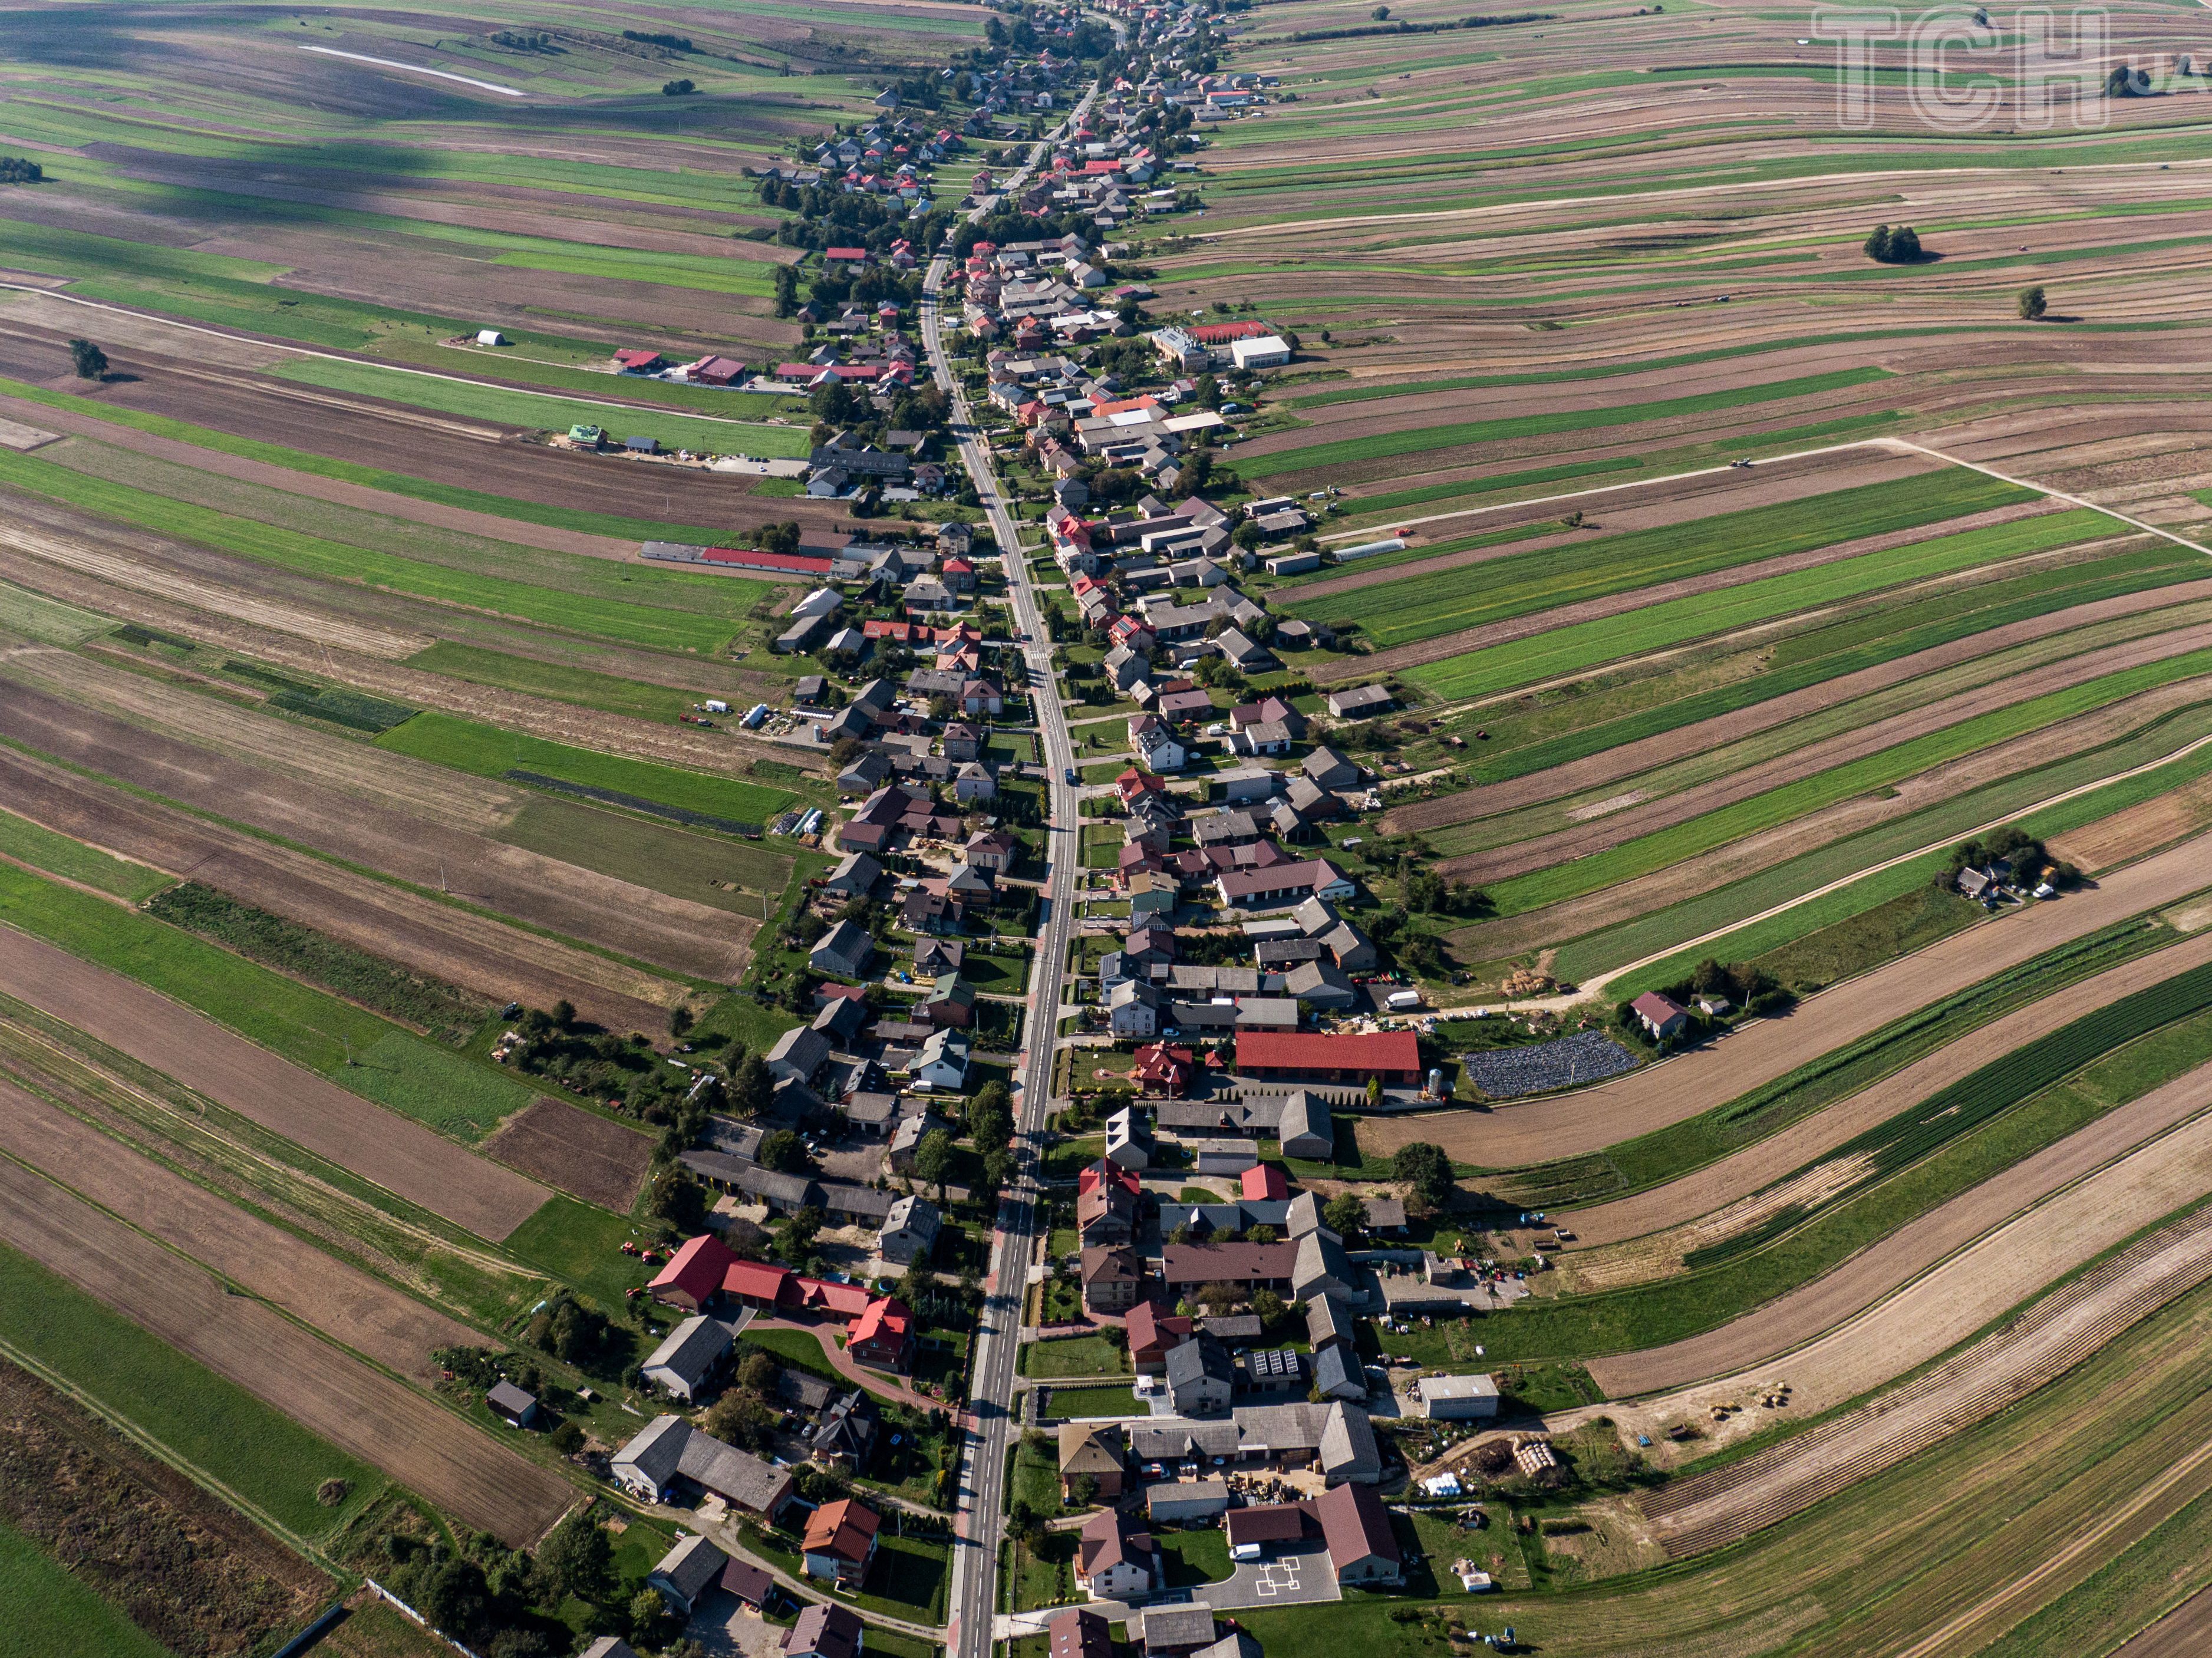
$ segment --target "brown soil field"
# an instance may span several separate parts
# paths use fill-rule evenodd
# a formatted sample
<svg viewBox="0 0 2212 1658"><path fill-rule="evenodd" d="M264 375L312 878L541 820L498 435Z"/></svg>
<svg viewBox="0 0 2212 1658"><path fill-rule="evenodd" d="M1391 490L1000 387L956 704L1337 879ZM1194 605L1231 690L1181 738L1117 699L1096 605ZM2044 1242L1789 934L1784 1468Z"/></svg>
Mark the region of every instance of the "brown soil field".
<svg viewBox="0 0 2212 1658"><path fill-rule="evenodd" d="M1796 718L1996 653L2110 621L2212 598L2212 579L2108 598L1994 629L1765 701L1758 704L1528 775L1395 808L1382 822L1386 833L1396 834L1436 829L1604 786L1645 770L1788 722Z"/></svg>
<svg viewBox="0 0 2212 1658"><path fill-rule="evenodd" d="M1678 1558L1717 1548L1749 1535L1990 1415L2066 1370L2161 1307L2212 1278L2212 1212L2204 1212L2162 1230L2040 1302L2008 1325L1914 1381L1785 1442L1719 1470L1649 1494L1643 1503L1669 1555Z"/></svg>
<svg viewBox="0 0 2212 1658"><path fill-rule="evenodd" d="M435 1348L480 1342L480 1333L283 1230L248 1213L21 1088L0 1079L0 1150L179 1252L386 1369L429 1384L440 1375L428 1356Z"/></svg>
<svg viewBox="0 0 2212 1658"><path fill-rule="evenodd" d="M2194 1658L2212 1649L2212 1590L2199 1590L2156 1622L2115 1649L2115 1658Z"/></svg>
<svg viewBox="0 0 2212 1658"><path fill-rule="evenodd" d="M2160 908L2212 884L2202 849L2184 846L2154 855L2061 901L1983 923L1808 998L1784 1017L1754 1022L1714 1043L1589 1090L1501 1108L1362 1118L1358 1132L1363 1151L1382 1157L1416 1139L1440 1145L1456 1160L1490 1169L1514 1168L1590 1152L1668 1125L1730 1100L1916 1010L2069 941L2131 916Z"/></svg>
<svg viewBox="0 0 2212 1658"><path fill-rule="evenodd" d="M2145 664L2166 661L2212 646L2212 623L2199 623L2062 659L1795 749L1790 752L1741 767L1724 776L1610 812L1589 822L1444 862L1438 868L1477 884L1498 880L1583 858L1992 712ZM2021 750L2033 739L2008 738L2003 746L2019 768ZM2212 681L2191 680L2192 701Z"/></svg>
<svg viewBox="0 0 2212 1658"><path fill-rule="evenodd" d="M2098 1210L2114 1235L2089 1252L2116 1243L2148 1216L2168 1212L2212 1187L2212 1133L2204 1126L2145 1145L2212 1105L2212 1068L2204 1068L2130 1102L1929 1212L1917 1217L1824 1276L1707 1333L1662 1346L1592 1362L1589 1373L1610 1398L1644 1395L1782 1360L1778 1357L1838 1327L1984 1235L2117 1160L2129 1172L2102 1181ZM2016 1272L2040 1266L2051 1278L2080 1264L2083 1236L2039 1210L2033 1240L2017 1234L2010 1242L2019 1258L1970 1299L1977 1308ZM2143 1170L2153 1170L2181 1194L2162 1206L2146 1206L2150 1194L2137 1181ZM1814 1411L1834 1402L1831 1383L1792 1406ZM1921 1327L1928 1335L1966 1315L1966 1308L1946 1308L1941 1320ZM2132 1181L2127 1204L2110 1202L2114 1187ZM1870 1363L1875 1351L1861 1333L1859 1345ZM1793 1374L1793 1390L1807 1385Z"/></svg>
<svg viewBox="0 0 2212 1658"><path fill-rule="evenodd" d="M0 293L0 327L33 331L45 337L66 338L83 334L92 313L82 304L49 295ZM175 352L180 343L180 330L167 321L115 310L100 317L102 345L137 350ZM241 337L198 332L191 336L193 353L209 363L249 370L264 369L292 358L295 354L283 348ZM36 378L42 382L67 367L66 355L52 363L49 374ZM41 412L60 413L40 405Z"/></svg>
<svg viewBox="0 0 2212 1658"><path fill-rule="evenodd" d="M426 889L437 888L532 925L702 978L729 980L740 974L757 921L653 891L433 820L379 806L331 783L240 761L46 695L18 682L0 706L0 732L40 752ZM464 800L475 792L477 780L424 765L419 784L435 788L441 776L453 779ZM347 754L400 760L361 744L340 744ZM20 657L0 666L5 674L21 666ZM313 752L304 741L294 761ZM383 768L365 764L362 772L371 777Z"/></svg>
<svg viewBox="0 0 2212 1658"><path fill-rule="evenodd" d="M2010 744L1974 752L1900 781L1881 793L1850 798L1610 888L1499 921L1478 923L1450 935L1463 960L1492 961L1580 936L1721 887L1877 824L1903 817L2021 772L2098 749L2139 730L2161 715L2199 702L2212 677L2172 683L2015 739ZM1439 872L1452 872L1455 859L1437 865Z"/></svg>
<svg viewBox="0 0 2212 1658"><path fill-rule="evenodd" d="M173 1468L145 1454L105 1422L17 1365L0 1361L0 1518L51 1552L76 1579L105 1596L171 1652L228 1655L254 1652L267 1637L306 1625L328 1600L334 1581Z"/></svg>
<svg viewBox="0 0 2212 1658"><path fill-rule="evenodd" d="M2212 782L2202 780L2174 789L2155 799L2055 839L2050 845L2054 854L2092 872L2100 872L2199 830L2212 819Z"/></svg>
<svg viewBox="0 0 2212 1658"><path fill-rule="evenodd" d="M2187 939L2073 984L1975 1029L1837 1102L1693 1173L1639 1193L1571 1213L1565 1223L1577 1234L1577 1250L1595 1251L1631 1240L1648 1240L1652 1260L1664 1259L1718 1240L1753 1222L1737 1207L1792 1171L1808 1166L1858 1133L1903 1112L1991 1062L2090 1013L2212 960L2212 933Z"/></svg>
<svg viewBox="0 0 2212 1658"><path fill-rule="evenodd" d="M534 1104L507 1120L483 1145L483 1153L556 1187L618 1212L627 1213L636 1199L651 1166L655 1144L651 1137L562 1102L548 1100Z"/></svg>
<svg viewBox="0 0 2212 1658"><path fill-rule="evenodd" d="M9 928L0 928L0 979L10 994L407 1200L492 1242L502 1240L547 1200L547 1190L281 1058L136 982Z"/></svg>
<svg viewBox="0 0 2212 1658"><path fill-rule="evenodd" d="M182 1351L423 1496L462 1522L491 1531L511 1546L528 1546L550 1527L576 1496L565 1481L508 1449L426 1395L364 1363L253 1298L231 1294L218 1279L181 1263L170 1251L13 1163L0 1163L0 1238Z"/></svg>

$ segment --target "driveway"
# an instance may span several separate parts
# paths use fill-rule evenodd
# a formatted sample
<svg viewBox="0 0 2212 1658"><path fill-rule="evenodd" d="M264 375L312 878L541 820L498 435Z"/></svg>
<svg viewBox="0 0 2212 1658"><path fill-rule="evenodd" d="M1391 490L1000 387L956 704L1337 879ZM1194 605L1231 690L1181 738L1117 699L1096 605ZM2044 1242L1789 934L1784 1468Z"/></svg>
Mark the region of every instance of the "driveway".
<svg viewBox="0 0 2212 1658"><path fill-rule="evenodd" d="M1341 1600L1341 1590L1325 1546L1316 1542L1295 1552L1285 1552L1268 1562L1234 1564L1230 1578L1205 1587L1197 1594L1218 1612L1274 1606L1306 1602L1333 1602Z"/></svg>

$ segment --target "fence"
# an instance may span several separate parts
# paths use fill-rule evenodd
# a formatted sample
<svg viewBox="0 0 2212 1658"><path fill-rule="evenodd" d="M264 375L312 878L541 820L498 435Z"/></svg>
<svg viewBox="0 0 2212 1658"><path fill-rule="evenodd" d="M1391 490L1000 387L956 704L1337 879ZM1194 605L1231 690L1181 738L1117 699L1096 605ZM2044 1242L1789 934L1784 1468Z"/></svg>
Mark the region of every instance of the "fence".
<svg viewBox="0 0 2212 1658"><path fill-rule="evenodd" d="M406 1618L467 1658L480 1658L474 1651L430 1624L426 1618L410 1605L390 1592L372 1577L364 1579L367 1588Z"/></svg>

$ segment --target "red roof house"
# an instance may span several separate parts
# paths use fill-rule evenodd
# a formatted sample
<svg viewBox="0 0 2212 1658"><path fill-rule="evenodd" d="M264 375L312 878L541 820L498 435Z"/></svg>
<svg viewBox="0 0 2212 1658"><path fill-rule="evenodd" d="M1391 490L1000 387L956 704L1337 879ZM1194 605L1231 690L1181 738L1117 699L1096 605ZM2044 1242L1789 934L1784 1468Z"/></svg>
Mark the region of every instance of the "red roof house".
<svg viewBox="0 0 2212 1658"><path fill-rule="evenodd" d="M903 1303L891 1297L870 1301L850 1330L846 1351L856 1362L878 1370L905 1370L910 1363L915 1342L912 1315Z"/></svg>
<svg viewBox="0 0 2212 1658"><path fill-rule="evenodd" d="M1287 1200L1289 1195L1288 1181L1281 1165L1272 1163L1259 1163L1243 1171L1241 1176L1241 1195L1244 1199L1255 1202Z"/></svg>
<svg viewBox="0 0 2212 1658"><path fill-rule="evenodd" d="M1153 1096L1180 1097L1187 1087L1197 1058L1188 1048L1170 1047L1161 1042L1138 1048L1132 1076L1138 1081L1144 1094Z"/></svg>

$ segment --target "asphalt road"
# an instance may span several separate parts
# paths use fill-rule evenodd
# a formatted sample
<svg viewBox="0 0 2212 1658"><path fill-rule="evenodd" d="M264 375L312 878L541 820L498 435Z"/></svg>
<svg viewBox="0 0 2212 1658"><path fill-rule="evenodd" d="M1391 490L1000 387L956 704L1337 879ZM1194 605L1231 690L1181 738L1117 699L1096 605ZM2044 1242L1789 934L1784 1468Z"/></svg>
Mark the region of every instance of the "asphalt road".
<svg viewBox="0 0 2212 1658"><path fill-rule="evenodd" d="M1030 993L1022 1080L1018 1084L1015 1173L1001 1202L970 1380L969 1427L959 1493L946 1641L951 1658L989 1658L999 1543L1003 1534L1003 1488L1027 1272L1036 1230L1038 1150L1048 1112L1060 996L1070 934L1080 823L1076 790L1064 780L1075 756L1051 667L1051 653L1017 525L943 347L937 299L950 259L940 253L925 272L921 319L923 341L933 374L954 400L951 425L1003 556L1017 631L1030 641L1023 652L1048 787L1048 864ZM1018 187L1046 153L1049 140L1033 149L1028 165L1004 187ZM1080 123L1096 93L1078 106L1063 131Z"/></svg>

